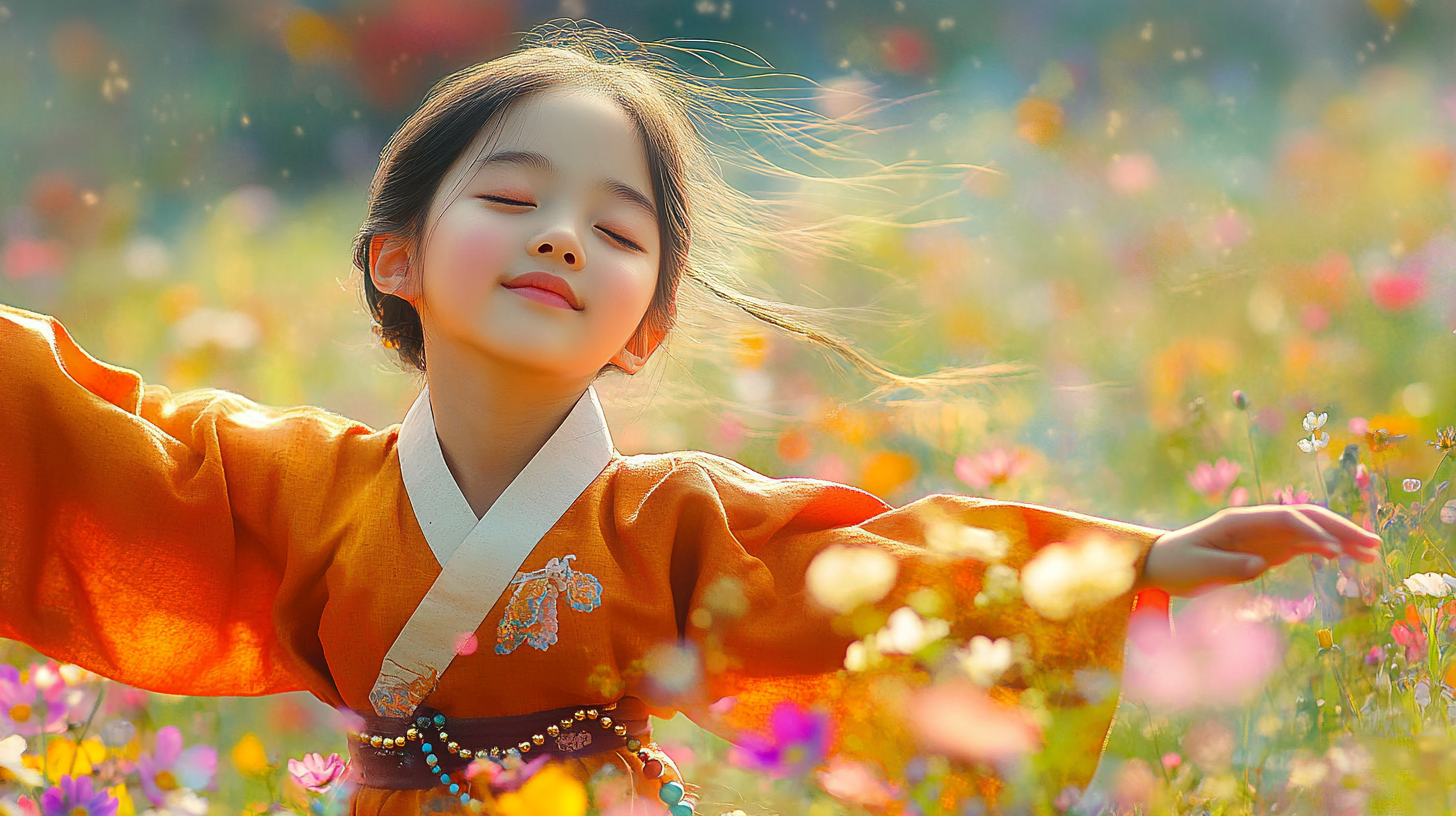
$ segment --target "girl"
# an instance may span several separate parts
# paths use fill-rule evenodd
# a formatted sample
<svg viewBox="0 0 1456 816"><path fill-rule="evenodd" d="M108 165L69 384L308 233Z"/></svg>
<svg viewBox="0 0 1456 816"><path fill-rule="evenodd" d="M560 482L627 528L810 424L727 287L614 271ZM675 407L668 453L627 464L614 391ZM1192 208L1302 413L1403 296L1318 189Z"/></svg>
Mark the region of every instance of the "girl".
<svg viewBox="0 0 1456 816"><path fill-rule="evenodd" d="M947 569L958 571L952 629L958 637L1022 631L1040 668L1118 670L1134 591L1153 587L1181 595L1253 577L1304 552L1371 560L1378 539L1319 506L1238 508L1170 532L1033 506L937 494L898 508L849 486L808 479L772 479L702 451L624 457L614 449L592 383L607 370L636 373L670 333L686 283L775 326L837 346L775 304L741 295L715 272L712 239L733 233L713 203L734 200L712 169L695 120L713 89L656 60L606 45L626 37L566 31L444 79L386 146L354 250L365 293L383 343L428 380L402 424L377 431L313 407L273 409L215 389L176 394L88 356L53 318L0 306L5 381L0 419L10 436L0 453L0 634L129 685L181 695L261 695L302 689L365 718L351 738L358 814L441 813L490 796L485 775L463 776L476 758L510 765L548 755L581 778L610 763L654 784L675 813L693 813L695 798L651 740L647 717L680 711L714 725L707 706L735 694L745 723L776 699L816 700L845 714L838 676L851 638L805 589L806 569L831 545L888 552L898 563L894 584L876 605L891 610ZM1094 532L1122 541L1131 568L1113 600L1076 609L1067 623L1044 623L1018 603L986 612L972 603L984 576L977 560L948 564L927 545L927 530L944 522L1001 532L1011 545L1002 563L1020 569L1046 545ZM1068 776L1086 782L1111 711L1079 733L1091 762Z"/></svg>

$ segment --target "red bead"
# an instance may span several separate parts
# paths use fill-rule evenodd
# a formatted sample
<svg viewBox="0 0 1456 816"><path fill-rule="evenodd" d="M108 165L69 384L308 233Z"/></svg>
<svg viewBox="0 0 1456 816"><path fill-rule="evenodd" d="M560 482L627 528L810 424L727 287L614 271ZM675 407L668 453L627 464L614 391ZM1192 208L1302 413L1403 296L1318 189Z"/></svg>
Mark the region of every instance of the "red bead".
<svg viewBox="0 0 1456 816"><path fill-rule="evenodd" d="M649 759L643 765L643 773L649 778L655 779L660 777L664 770L663 765L659 760L653 759Z"/></svg>

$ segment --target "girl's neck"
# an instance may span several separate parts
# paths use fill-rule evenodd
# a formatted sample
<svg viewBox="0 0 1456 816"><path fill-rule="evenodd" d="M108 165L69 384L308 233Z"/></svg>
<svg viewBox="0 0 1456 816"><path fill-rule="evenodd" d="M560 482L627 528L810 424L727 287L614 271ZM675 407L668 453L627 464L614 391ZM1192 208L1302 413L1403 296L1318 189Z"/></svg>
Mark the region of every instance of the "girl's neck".
<svg viewBox="0 0 1456 816"><path fill-rule="evenodd" d="M429 391L436 432L447 465L460 490L477 517L482 517L557 429L591 382L591 378L575 380L528 370L440 344L427 350Z"/></svg>

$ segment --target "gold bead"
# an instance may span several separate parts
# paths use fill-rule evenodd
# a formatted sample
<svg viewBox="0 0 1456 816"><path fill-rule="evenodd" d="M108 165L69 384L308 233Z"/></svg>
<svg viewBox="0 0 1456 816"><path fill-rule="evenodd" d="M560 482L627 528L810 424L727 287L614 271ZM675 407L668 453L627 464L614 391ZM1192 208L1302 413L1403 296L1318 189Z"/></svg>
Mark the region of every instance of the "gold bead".
<svg viewBox="0 0 1456 816"><path fill-rule="evenodd" d="M538 734L532 736L532 742L537 745L540 745L544 743L545 739L543 735Z"/></svg>
<svg viewBox="0 0 1456 816"><path fill-rule="evenodd" d="M518 748L521 753L526 753L530 751L531 747L531 743L528 741L524 741L518 744Z"/></svg>
<svg viewBox="0 0 1456 816"><path fill-rule="evenodd" d="M420 735L417 728L412 727L407 730L406 735L408 739L412 741L418 739Z"/></svg>
<svg viewBox="0 0 1456 816"><path fill-rule="evenodd" d="M561 720L562 727L568 728L572 727L576 721L569 717Z"/></svg>
<svg viewBox="0 0 1456 816"><path fill-rule="evenodd" d="M625 725L619 724L613 728L614 733L619 736L625 736L627 731Z"/></svg>
<svg viewBox="0 0 1456 816"><path fill-rule="evenodd" d="M447 732L440 731L438 737L441 742L447 742L449 741Z"/></svg>
<svg viewBox="0 0 1456 816"><path fill-rule="evenodd" d="M364 743L368 743L370 739L370 735L362 732L357 735L359 740Z"/></svg>
<svg viewBox="0 0 1456 816"><path fill-rule="evenodd" d="M610 728L613 722L610 717L601 717L600 724L605 728Z"/></svg>
<svg viewBox="0 0 1456 816"><path fill-rule="evenodd" d="M464 759L470 759L474 756L474 752L468 749L463 748L459 750L459 756Z"/></svg>
<svg viewBox="0 0 1456 816"><path fill-rule="evenodd" d="M457 754L461 751L457 742L452 741L447 744L447 749L452 753Z"/></svg>
<svg viewBox="0 0 1456 816"><path fill-rule="evenodd" d="M383 738L377 735L370 738L369 742L372 747L378 748L382 746L383 742Z"/></svg>
<svg viewBox="0 0 1456 816"><path fill-rule="evenodd" d="M500 758L502 754L501 750L497 747L492 747L489 751L489 755L494 758Z"/></svg>
<svg viewBox="0 0 1456 816"><path fill-rule="evenodd" d="M599 715L598 709L588 709L586 712L586 716L592 719L596 719Z"/></svg>
<svg viewBox="0 0 1456 816"><path fill-rule="evenodd" d="M626 742L626 746L629 751L636 752L641 748L641 744L639 740L634 737L627 740Z"/></svg>
<svg viewBox="0 0 1456 816"><path fill-rule="evenodd" d="M580 721L585 719L587 715L586 710L578 710L573 715L576 720Z"/></svg>
<svg viewBox="0 0 1456 816"><path fill-rule="evenodd" d="M556 737L560 733L560 729L557 725L553 724L548 726L546 730L548 736L552 737Z"/></svg>

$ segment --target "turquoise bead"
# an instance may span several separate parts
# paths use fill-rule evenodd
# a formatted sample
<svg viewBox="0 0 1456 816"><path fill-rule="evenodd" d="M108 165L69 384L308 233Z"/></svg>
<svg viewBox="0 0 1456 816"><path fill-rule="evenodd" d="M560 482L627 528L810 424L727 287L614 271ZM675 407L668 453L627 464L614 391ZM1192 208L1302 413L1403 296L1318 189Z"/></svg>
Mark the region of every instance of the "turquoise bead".
<svg viewBox="0 0 1456 816"><path fill-rule="evenodd" d="M435 724L443 726L445 724L446 720L445 716L441 714L434 715L434 720Z"/></svg>
<svg viewBox="0 0 1456 816"><path fill-rule="evenodd" d="M695 812L692 806L685 802L679 802L668 807L668 812L670 816L694 816Z"/></svg>
<svg viewBox="0 0 1456 816"><path fill-rule="evenodd" d="M451 784L449 787L450 793L455 794L459 792L459 784Z"/></svg>
<svg viewBox="0 0 1456 816"><path fill-rule="evenodd" d="M426 758L426 762L431 765L435 765L438 761L437 757L433 754L429 754Z"/></svg>
<svg viewBox="0 0 1456 816"><path fill-rule="evenodd" d="M451 780L447 774L441 773L440 780L442 784L449 784Z"/></svg>
<svg viewBox="0 0 1456 816"><path fill-rule="evenodd" d="M675 781L669 781L661 786L659 793L659 797L662 802L670 806L679 803L682 799L685 792L683 786L679 783Z"/></svg>
<svg viewBox="0 0 1456 816"><path fill-rule="evenodd" d="M422 752L427 753L432 752L432 744L427 742L421 746Z"/></svg>
<svg viewBox="0 0 1456 816"><path fill-rule="evenodd" d="M469 800L469 794L460 794L460 800L462 804L468 804Z"/></svg>

